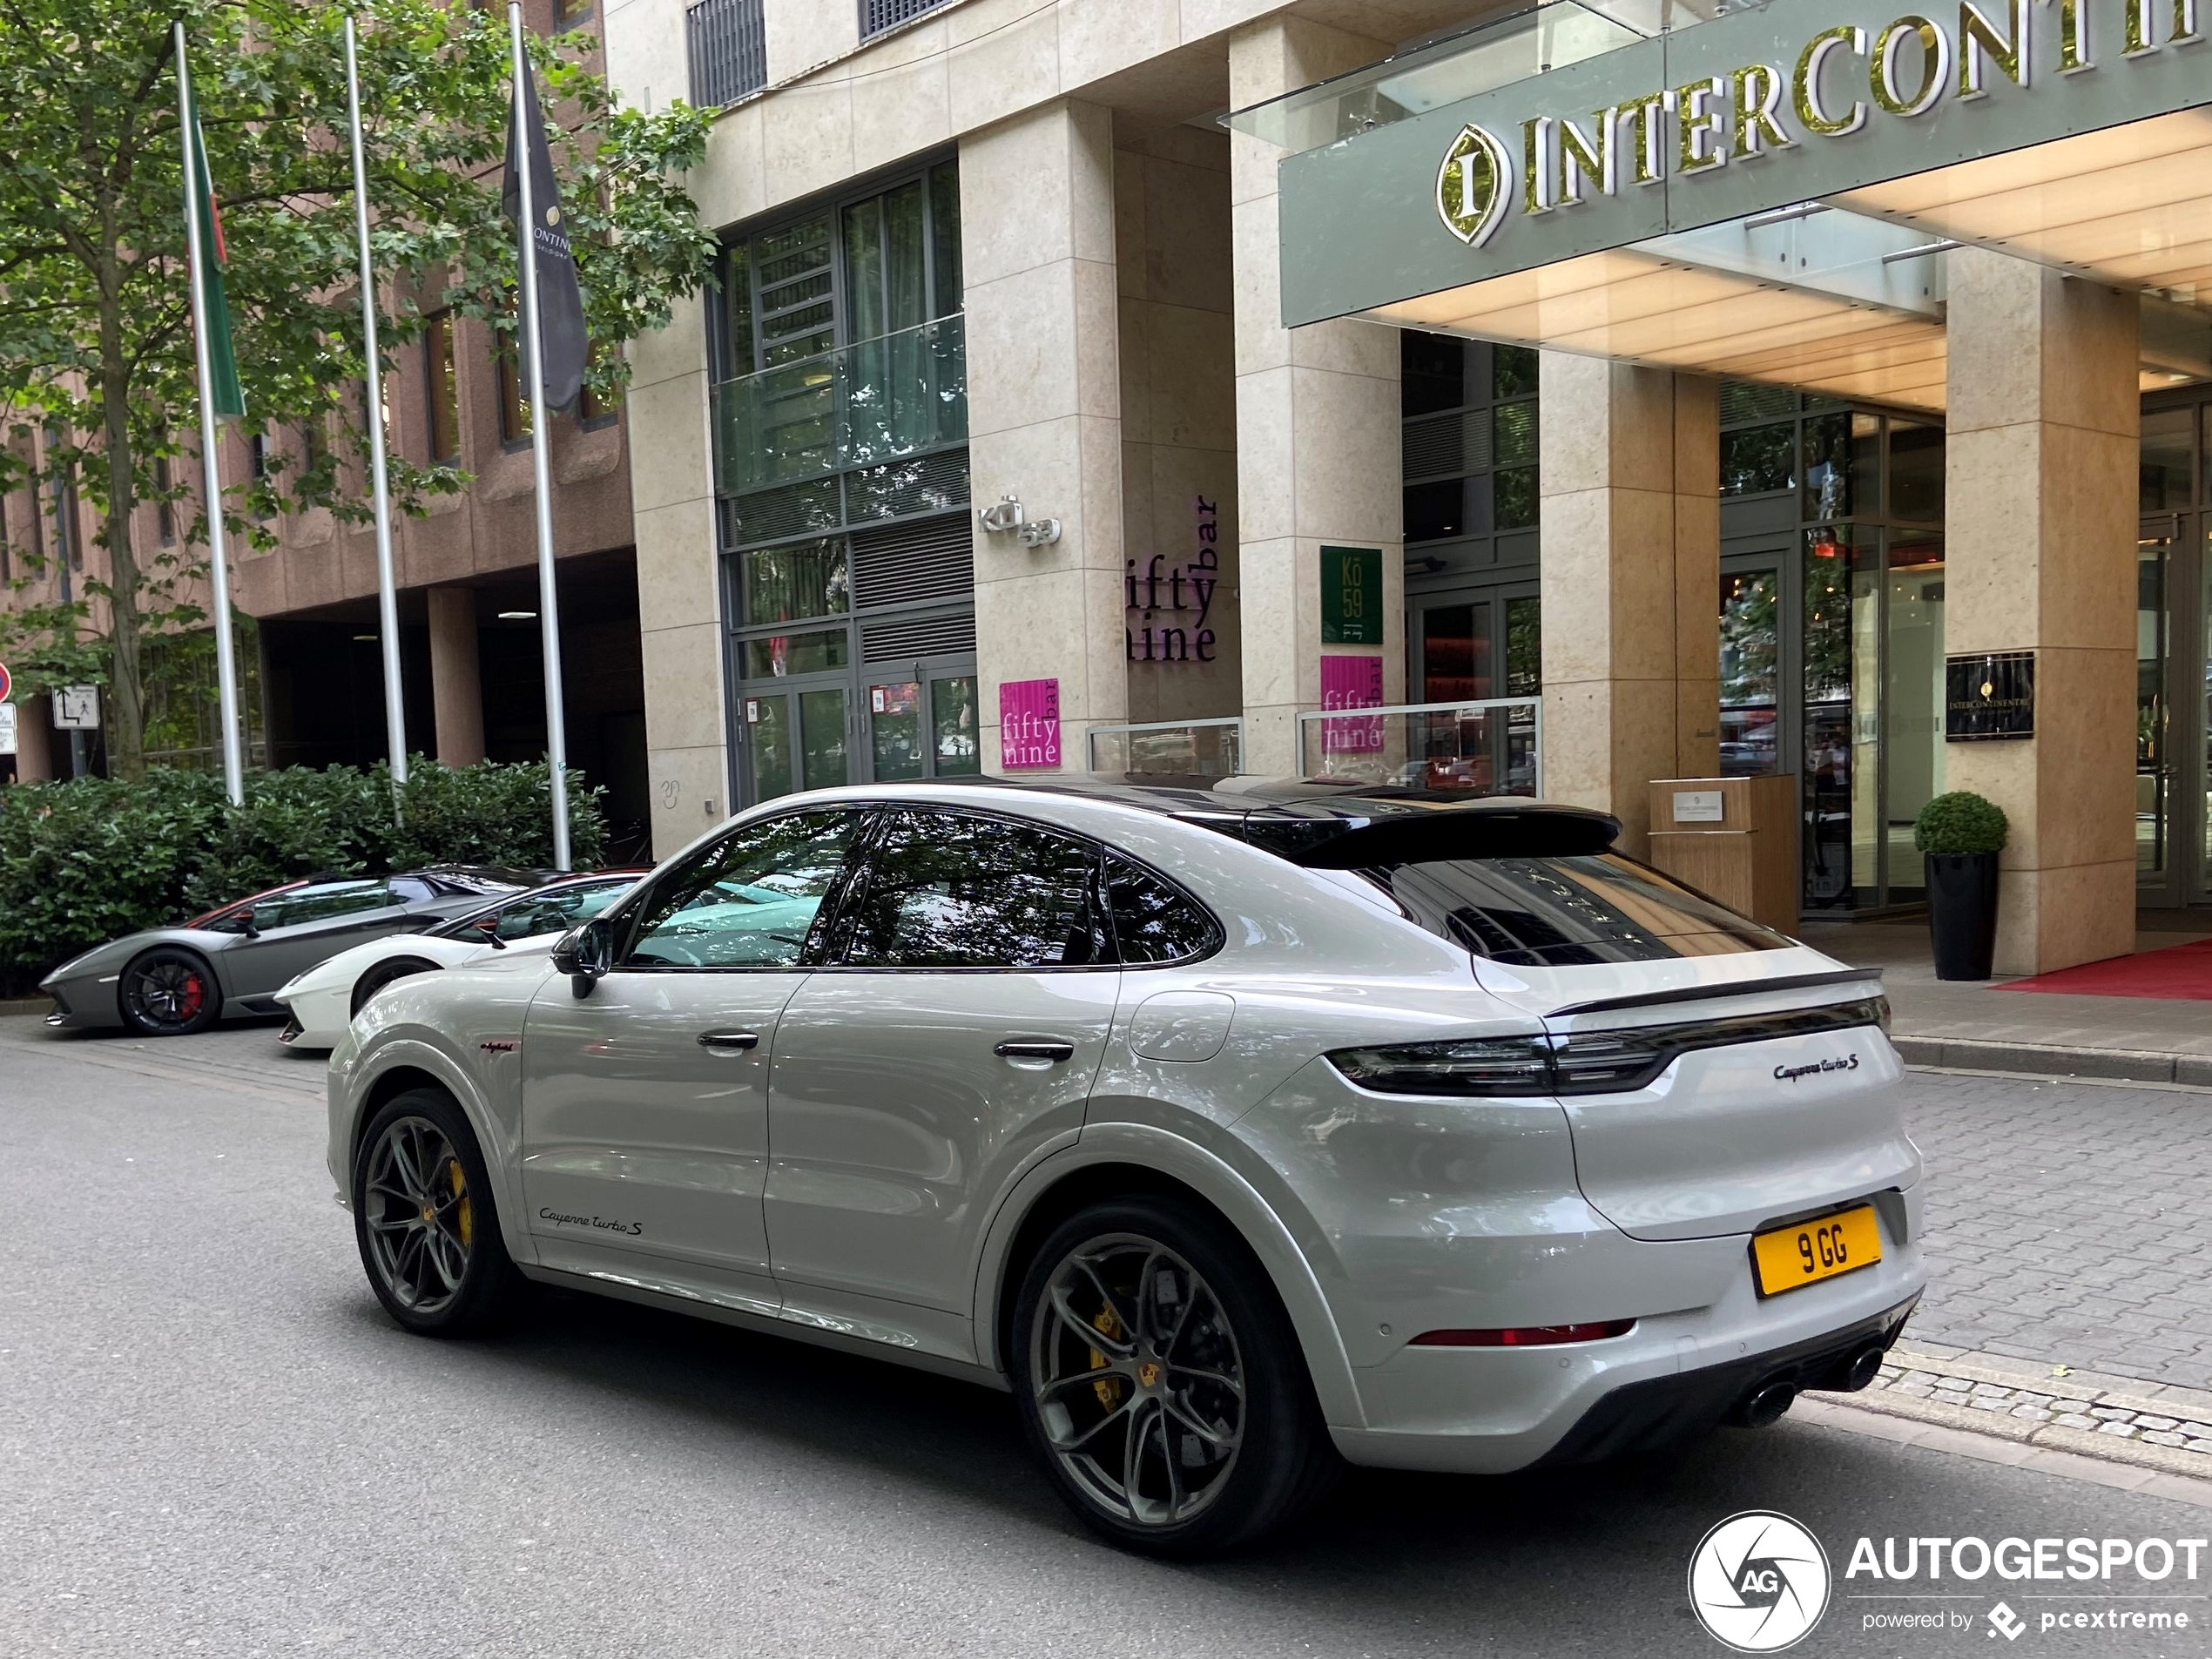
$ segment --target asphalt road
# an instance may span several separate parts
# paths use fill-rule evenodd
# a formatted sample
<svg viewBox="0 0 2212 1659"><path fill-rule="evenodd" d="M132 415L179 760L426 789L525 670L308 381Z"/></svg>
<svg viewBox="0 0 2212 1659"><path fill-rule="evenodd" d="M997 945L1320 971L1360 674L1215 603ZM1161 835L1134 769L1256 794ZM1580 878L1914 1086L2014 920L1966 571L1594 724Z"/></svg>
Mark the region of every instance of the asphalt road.
<svg viewBox="0 0 2212 1659"><path fill-rule="evenodd" d="M1769 1507L1800 1518L1822 1538L1840 1575L1857 1535L2204 1537L2212 1511L1802 1424L1723 1433L1682 1461L1495 1480L1357 1475L1301 1530L1248 1557L1198 1567L1160 1566L1091 1542L1031 1469L1003 1397L869 1362L580 1296L549 1296L500 1340L439 1345L400 1334L374 1303L323 1170L320 1062L282 1054L265 1027L166 1043L49 1036L28 1019L0 1028L0 1655L624 1656L1369 1655L1720 1656L1687 1608L1683 1575L1696 1540L1731 1512ZM2147 1585L2123 1576L2114 1589L2193 1599L2126 1604L2190 1612L2189 1635L2041 1632L2040 1610L2107 1606L2022 1597L2074 1584L1958 1585L1952 1602L1864 1602L1873 1583L1851 1580L1797 1654L2212 1653L2205 1581ZM1944 1608L1970 1622L1957 1633L1866 1634L1867 1611ZM2001 1593L2031 1623L2018 1642L1999 1641L1983 1617Z"/></svg>

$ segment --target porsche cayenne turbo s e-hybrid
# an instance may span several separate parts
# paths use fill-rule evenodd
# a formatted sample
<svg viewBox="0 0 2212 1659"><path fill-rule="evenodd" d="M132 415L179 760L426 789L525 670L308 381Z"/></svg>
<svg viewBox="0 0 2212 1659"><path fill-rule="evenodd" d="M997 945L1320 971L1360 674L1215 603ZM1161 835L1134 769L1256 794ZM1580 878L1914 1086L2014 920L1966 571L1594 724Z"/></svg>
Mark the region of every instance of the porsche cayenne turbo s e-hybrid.
<svg viewBox="0 0 2212 1659"><path fill-rule="evenodd" d="M1920 1294L1919 1154L1905 1130L1878 981L1743 919L1615 850L1615 821L1572 806L1240 778L1203 788L1097 780L862 786L782 799L716 828L542 959L484 961L398 981L369 1002L333 1052L328 1159L375 1294L402 1326L432 1335L477 1329L529 1278L791 1334L1007 1388L1049 1478L1085 1521L1125 1545L1189 1555L1255 1537L1312 1498L1342 1460L1399 1468L1483 1473L1587 1461L1778 1415L1798 1389L1864 1386Z"/></svg>

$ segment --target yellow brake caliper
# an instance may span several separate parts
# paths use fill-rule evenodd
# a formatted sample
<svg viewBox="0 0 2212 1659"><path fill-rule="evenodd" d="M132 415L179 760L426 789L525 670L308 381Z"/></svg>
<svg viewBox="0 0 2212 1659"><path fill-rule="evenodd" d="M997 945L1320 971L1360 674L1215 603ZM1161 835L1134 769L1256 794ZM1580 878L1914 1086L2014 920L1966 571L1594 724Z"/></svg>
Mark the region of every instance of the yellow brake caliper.
<svg viewBox="0 0 2212 1659"><path fill-rule="evenodd" d="M455 1211L455 1225L460 1240L465 1249L472 1248L473 1240L473 1222L471 1201L466 1191L462 1170L456 1158L449 1163L451 1188L459 1201Z"/></svg>
<svg viewBox="0 0 2212 1659"><path fill-rule="evenodd" d="M1093 1387L1101 1405L1109 1412L1115 1408L1121 1396L1122 1379L1116 1376L1095 1381ZM1090 1323L1109 1339L1119 1339L1123 1333L1122 1325L1110 1307L1101 1311ZM1092 1369L1104 1369L1109 1364L1108 1356L1094 1346L1089 1352Z"/></svg>

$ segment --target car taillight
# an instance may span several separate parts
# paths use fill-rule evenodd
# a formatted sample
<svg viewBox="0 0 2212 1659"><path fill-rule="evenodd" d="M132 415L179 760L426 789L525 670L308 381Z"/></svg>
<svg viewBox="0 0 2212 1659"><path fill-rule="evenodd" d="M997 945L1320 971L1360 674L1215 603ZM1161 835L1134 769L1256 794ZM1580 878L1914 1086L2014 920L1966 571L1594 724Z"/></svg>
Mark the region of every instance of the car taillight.
<svg viewBox="0 0 2212 1659"><path fill-rule="evenodd" d="M1501 1097L1606 1094L1636 1090L1656 1080L1679 1055L1695 1050L1805 1035L1871 1025L1887 1027L1887 1000L1879 996L1824 1007L1638 1028L1496 1038L1448 1040L1332 1051L1325 1057L1351 1082L1379 1093Z"/></svg>
<svg viewBox="0 0 2212 1659"><path fill-rule="evenodd" d="M1635 1325L1634 1318L1610 1321L1529 1327L1487 1329L1447 1329L1427 1332L1411 1339L1411 1345L1462 1347L1538 1346L1603 1340L1627 1334Z"/></svg>
<svg viewBox="0 0 2212 1659"><path fill-rule="evenodd" d="M1505 1097L1617 1092L1639 1088L1662 1071L1673 1055L1669 1045L1634 1032L1606 1032L1563 1037L1532 1036L1426 1042L1332 1052L1327 1057L1349 1081L1382 1093Z"/></svg>
<svg viewBox="0 0 2212 1659"><path fill-rule="evenodd" d="M1439 1042L1336 1051L1326 1057L1350 1081L1377 1092L1449 1096L1541 1096L1555 1093L1552 1076L1550 1038L1540 1035Z"/></svg>

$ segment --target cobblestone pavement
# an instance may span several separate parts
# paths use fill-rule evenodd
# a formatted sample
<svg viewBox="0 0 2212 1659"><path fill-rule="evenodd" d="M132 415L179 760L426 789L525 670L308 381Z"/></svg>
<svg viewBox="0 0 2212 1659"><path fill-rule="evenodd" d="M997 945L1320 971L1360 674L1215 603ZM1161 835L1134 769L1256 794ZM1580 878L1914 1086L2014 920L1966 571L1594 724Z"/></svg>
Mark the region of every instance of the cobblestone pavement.
<svg viewBox="0 0 2212 1659"><path fill-rule="evenodd" d="M1931 1285L1903 1345L1932 1343L2197 1389L2212 1384L2212 1091L2040 1082L2033 1079L1918 1072L1910 1078L1909 1123L1931 1166L1926 1238Z"/></svg>
<svg viewBox="0 0 2212 1659"><path fill-rule="evenodd" d="M1952 1373L1954 1368L1938 1362L1926 1367L1884 1367L1895 1393L1965 1408L2003 1413L2014 1420L2077 1429L2202 1453L2212 1453L2212 1424L2180 1420L2153 1410L2094 1403L2091 1397L2068 1398L2065 1387L2067 1379L2057 1378L2043 1390L1978 1380Z"/></svg>

